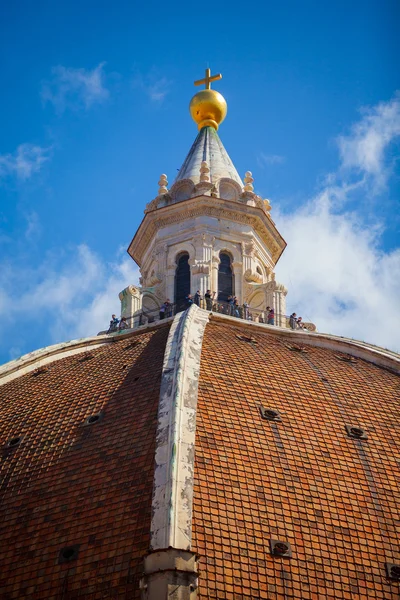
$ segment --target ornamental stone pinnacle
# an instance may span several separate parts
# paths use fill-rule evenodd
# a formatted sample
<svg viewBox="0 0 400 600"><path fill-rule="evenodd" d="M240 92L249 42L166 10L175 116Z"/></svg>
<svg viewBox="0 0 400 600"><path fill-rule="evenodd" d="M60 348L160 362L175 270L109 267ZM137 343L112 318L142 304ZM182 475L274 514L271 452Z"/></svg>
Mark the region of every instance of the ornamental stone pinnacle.
<svg viewBox="0 0 400 600"><path fill-rule="evenodd" d="M250 171L247 171L245 174L244 183L245 181L244 191L251 192L255 191L254 190L254 188L253 184L254 180Z"/></svg>
<svg viewBox="0 0 400 600"><path fill-rule="evenodd" d="M159 186L158 195L162 195L168 193L168 187L167 189L168 184L167 177L165 174L161 174L163 175L160 175L160 179L158 183Z"/></svg>
<svg viewBox="0 0 400 600"><path fill-rule="evenodd" d="M209 182L210 180L210 175L209 177L210 170L206 161L204 161L201 163L200 172L200 182Z"/></svg>

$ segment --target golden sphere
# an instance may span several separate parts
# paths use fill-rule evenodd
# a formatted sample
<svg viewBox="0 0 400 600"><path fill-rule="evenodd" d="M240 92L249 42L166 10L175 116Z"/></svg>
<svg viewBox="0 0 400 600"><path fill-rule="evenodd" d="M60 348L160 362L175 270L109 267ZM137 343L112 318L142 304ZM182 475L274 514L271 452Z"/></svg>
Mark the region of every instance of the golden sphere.
<svg viewBox="0 0 400 600"><path fill-rule="evenodd" d="M198 125L199 130L206 126L211 126L218 130L218 126L224 119L227 113L227 104L223 96L217 91L210 89L206 89L197 93L192 99L189 106L190 112L193 119Z"/></svg>

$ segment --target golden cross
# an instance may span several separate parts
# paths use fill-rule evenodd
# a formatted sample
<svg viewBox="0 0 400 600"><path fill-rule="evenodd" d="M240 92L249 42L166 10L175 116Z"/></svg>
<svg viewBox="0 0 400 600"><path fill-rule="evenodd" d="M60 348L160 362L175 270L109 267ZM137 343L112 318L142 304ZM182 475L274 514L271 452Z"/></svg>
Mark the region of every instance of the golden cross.
<svg viewBox="0 0 400 600"><path fill-rule="evenodd" d="M202 85L204 82L205 86L205 89L210 89L211 87L211 82L217 80L222 79L222 74L218 74L211 76L211 71L208 67L205 71L205 78L200 80L195 81L194 84L196 86Z"/></svg>

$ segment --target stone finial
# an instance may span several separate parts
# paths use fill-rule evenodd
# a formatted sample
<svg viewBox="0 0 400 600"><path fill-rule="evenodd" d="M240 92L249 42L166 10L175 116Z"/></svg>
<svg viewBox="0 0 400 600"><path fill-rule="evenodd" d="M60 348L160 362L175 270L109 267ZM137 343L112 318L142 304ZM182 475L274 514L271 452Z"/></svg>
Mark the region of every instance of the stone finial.
<svg viewBox="0 0 400 600"><path fill-rule="evenodd" d="M200 169L200 182L209 182L210 180L210 175L209 177L210 170L206 161L202 161Z"/></svg>
<svg viewBox="0 0 400 600"><path fill-rule="evenodd" d="M161 174L160 177L160 179L158 183L159 186L158 195L162 195L168 193L168 189L167 188L168 184L167 177L165 174Z"/></svg>
<svg viewBox="0 0 400 600"><path fill-rule="evenodd" d="M270 211L271 209L271 205L269 200L268 199L264 199L264 206L266 211Z"/></svg>
<svg viewBox="0 0 400 600"><path fill-rule="evenodd" d="M244 183L245 181L244 191L251 192L255 191L254 190L254 188L253 184L254 180L250 171L247 171L245 174Z"/></svg>

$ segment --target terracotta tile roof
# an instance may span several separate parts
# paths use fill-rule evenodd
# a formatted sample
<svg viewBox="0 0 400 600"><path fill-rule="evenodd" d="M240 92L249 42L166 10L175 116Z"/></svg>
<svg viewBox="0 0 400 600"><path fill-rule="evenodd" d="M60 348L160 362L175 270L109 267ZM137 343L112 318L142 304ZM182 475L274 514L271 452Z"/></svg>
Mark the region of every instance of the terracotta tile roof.
<svg viewBox="0 0 400 600"><path fill-rule="evenodd" d="M155 439L161 370L169 324L85 353L64 358L0 386L1 415L0 428L1 459L0 580L0 597L4 600L19 599L140 598L139 579L143 569L143 556L149 548L150 522ZM60 549L78 545L78 559L59 563ZM103 418L93 425L84 425L86 418L99 413ZM21 441L12 448L5 447L7 441L20 436Z"/></svg>
<svg viewBox="0 0 400 600"><path fill-rule="evenodd" d="M400 385L398 376L363 360L348 362L336 352L321 348L289 349L290 343L264 331L211 322L207 325L202 348L197 420L193 522L193 548L200 556L199 599L303 599L399 599L399 584L386 578L385 562L400 563L399 532L399 431ZM270 550L270 539L291 543L293 558L273 557ZM345 425L362 427L368 436L365 440L349 438ZM281 421L270 421L261 417L259 404L279 412Z"/></svg>

